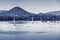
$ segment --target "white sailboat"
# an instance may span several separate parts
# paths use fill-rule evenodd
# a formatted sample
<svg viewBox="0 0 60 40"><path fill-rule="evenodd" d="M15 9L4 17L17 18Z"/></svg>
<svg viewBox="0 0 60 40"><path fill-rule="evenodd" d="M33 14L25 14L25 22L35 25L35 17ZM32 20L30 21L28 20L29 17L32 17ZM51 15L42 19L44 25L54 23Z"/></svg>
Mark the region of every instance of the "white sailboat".
<svg viewBox="0 0 60 40"><path fill-rule="evenodd" d="M13 17L14 26L16 26L15 23L15 13Z"/></svg>
<svg viewBox="0 0 60 40"><path fill-rule="evenodd" d="M13 18L14 26L16 26L16 16L18 16L14 14Z"/></svg>
<svg viewBox="0 0 60 40"><path fill-rule="evenodd" d="M34 24L34 20L32 16L32 24Z"/></svg>

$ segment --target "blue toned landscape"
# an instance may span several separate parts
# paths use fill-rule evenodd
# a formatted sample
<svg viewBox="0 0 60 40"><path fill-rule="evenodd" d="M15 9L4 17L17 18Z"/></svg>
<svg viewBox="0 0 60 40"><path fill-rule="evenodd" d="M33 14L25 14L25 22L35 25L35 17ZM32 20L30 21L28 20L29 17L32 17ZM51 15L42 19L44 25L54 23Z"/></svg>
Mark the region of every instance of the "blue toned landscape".
<svg viewBox="0 0 60 40"><path fill-rule="evenodd" d="M60 31L60 13L59 15L60 11L56 11L45 13L46 14L42 13L36 14L30 13L19 7L15 7L13 8L8 11L1 11L0 14L0 40L60 40L60 33L59 35Z"/></svg>
<svg viewBox="0 0 60 40"><path fill-rule="evenodd" d="M0 0L0 40L60 40L60 0Z"/></svg>

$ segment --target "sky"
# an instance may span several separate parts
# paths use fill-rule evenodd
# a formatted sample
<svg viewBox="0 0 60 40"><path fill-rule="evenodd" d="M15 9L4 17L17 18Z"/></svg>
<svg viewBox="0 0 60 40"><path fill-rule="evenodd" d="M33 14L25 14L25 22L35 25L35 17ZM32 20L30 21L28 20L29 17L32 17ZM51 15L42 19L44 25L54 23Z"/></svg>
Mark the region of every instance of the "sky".
<svg viewBox="0 0 60 40"><path fill-rule="evenodd" d="M0 10L10 10L12 8L17 6L22 8L27 11L33 13L37 13L35 14L39 13L43 13L53 11L60 11L60 0L0 0Z"/></svg>

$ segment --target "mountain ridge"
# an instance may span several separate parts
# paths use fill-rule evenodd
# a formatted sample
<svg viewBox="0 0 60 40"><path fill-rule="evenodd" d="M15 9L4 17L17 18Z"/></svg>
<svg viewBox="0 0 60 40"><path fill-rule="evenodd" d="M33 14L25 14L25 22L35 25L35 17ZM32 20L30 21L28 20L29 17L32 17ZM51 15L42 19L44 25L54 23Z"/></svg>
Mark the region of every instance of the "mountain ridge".
<svg viewBox="0 0 60 40"><path fill-rule="evenodd" d="M44 21L49 20L53 20L54 19L55 20L60 20L60 11L55 11L44 13L35 14L28 12L22 8L20 7L14 7L9 10L5 12L1 12L0 15L0 20L4 20L4 16L6 19L7 20L13 20L15 15L17 21L18 20L32 20L32 16L34 20L41 20L42 17L42 20L46 20ZM48 19L48 17L49 17L49 18ZM58 16L58 19L57 18Z"/></svg>

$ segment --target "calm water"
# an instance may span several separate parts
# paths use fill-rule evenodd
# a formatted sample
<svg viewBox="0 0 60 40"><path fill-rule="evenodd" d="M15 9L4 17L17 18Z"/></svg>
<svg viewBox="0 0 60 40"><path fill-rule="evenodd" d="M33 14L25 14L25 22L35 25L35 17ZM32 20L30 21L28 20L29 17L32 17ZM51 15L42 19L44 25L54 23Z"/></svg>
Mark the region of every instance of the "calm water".
<svg viewBox="0 0 60 40"><path fill-rule="evenodd" d="M58 33L57 35L54 35L46 33L21 33L19 34L0 34L0 40L60 40Z"/></svg>
<svg viewBox="0 0 60 40"><path fill-rule="evenodd" d="M18 31L18 30L25 30L26 31L27 30L28 32L20 32L20 33L18 32L17 33L10 33L8 32L8 33L5 33L3 32L2 33L0 32L0 40L60 40L60 23L59 22L51 22L50 24L49 22L47 23L47 22L41 22L40 24L39 22L34 22L34 24L31 24L32 23L24 24L24 25L21 25L21 24L18 25L18 24L15 26L17 29L15 30L15 28L12 26L15 31L17 30ZM12 29L9 24L7 24L8 26L5 26L6 28L4 28L4 27L1 29L1 28L3 24L0 24L1 26L0 26L0 30L4 31L4 30L7 31L8 30L8 31L10 30L11 31ZM24 29L24 28L26 28ZM6 24L5 24L6 25ZM9 28L10 28L10 29ZM8 29L9 29L9 30Z"/></svg>

